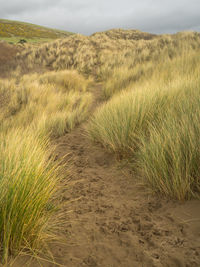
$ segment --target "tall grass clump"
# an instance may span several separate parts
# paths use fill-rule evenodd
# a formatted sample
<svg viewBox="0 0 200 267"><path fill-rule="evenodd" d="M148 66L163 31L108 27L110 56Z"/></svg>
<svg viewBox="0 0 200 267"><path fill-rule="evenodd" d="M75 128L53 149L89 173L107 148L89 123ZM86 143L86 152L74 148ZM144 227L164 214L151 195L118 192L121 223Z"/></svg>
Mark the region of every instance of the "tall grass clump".
<svg viewBox="0 0 200 267"><path fill-rule="evenodd" d="M109 149L129 159L133 167L144 177L146 182L151 186L153 190L174 198L181 200L199 196L200 192L199 167L200 150L199 143L200 125L199 127L200 109L200 75L198 66L200 62L199 53L190 51L188 54L184 53L176 58L165 63L153 72L152 78L125 92L118 94L97 110L90 122L88 129L89 134L94 140L99 142Z"/></svg>
<svg viewBox="0 0 200 267"><path fill-rule="evenodd" d="M126 155L132 153L132 151L137 149L140 139L143 134L148 134L148 127L150 122L156 122L161 117L165 115L171 104L176 99L177 95L175 91L169 95L167 90L162 90L156 89L152 90L147 88L143 90L139 89L132 92L124 92L117 96L107 103L98 109L94 116L91 120L89 126L89 133L92 138L100 142L105 146L117 153Z"/></svg>
<svg viewBox="0 0 200 267"><path fill-rule="evenodd" d="M39 80L40 83L43 84L53 84L57 86L61 89L66 92L67 91L73 90L78 91L82 91L82 92L86 91L89 81L87 80L80 74L75 70L65 70L63 71L52 72L54 71L43 73L45 74L40 75Z"/></svg>
<svg viewBox="0 0 200 267"><path fill-rule="evenodd" d="M87 86L91 82L75 71L62 71L60 72L48 72L39 75L38 73L22 76L17 82L14 78L13 81L0 80L0 125L3 124L4 128L23 127L32 127L34 131L39 131L43 135L53 137L58 137L70 131L87 117L89 108L92 101L92 97L91 93L87 92Z"/></svg>
<svg viewBox="0 0 200 267"><path fill-rule="evenodd" d="M33 250L42 244L44 240L48 237L51 227L48 223L53 211L48 208L52 197L55 191L57 182L57 169L48 158L47 152L47 147L48 143L47 139L39 137L29 130L19 130L15 129L7 133L1 132L0 135L0 250L2 261L6 263L10 254L15 254L24 248Z"/></svg>
<svg viewBox="0 0 200 267"><path fill-rule="evenodd" d="M168 82L183 71L187 74L193 71L196 66L195 61L198 61L199 56L198 55L200 49L199 42L199 35L195 33L188 33L188 35L166 36L162 36L154 40L148 41L144 41L142 40L138 41L133 48L118 52L117 59L115 54L111 54L104 58L106 64L102 64L99 69L99 74L104 83L103 86L103 95L104 99L109 99L114 95L122 91L127 90L153 79L164 82ZM185 62L187 57L190 62ZM181 66L182 62L186 65ZM193 61L193 65L192 67L191 61ZM156 79L153 75L157 75Z"/></svg>
<svg viewBox="0 0 200 267"><path fill-rule="evenodd" d="M84 93L80 94L72 91L72 92L65 94L66 95L60 94L57 98L49 97L50 103L46 105L45 109L41 108L41 114L37 114L37 116L33 121L33 127L43 135L53 137L58 137L63 135L67 132L69 132L73 129L85 119L88 115L88 110L92 100L90 93Z"/></svg>
<svg viewBox="0 0 200 267"><path fill-rule="evenodd" d="M194 88L191 81L190 86L181 92L174 108L167 112L167 116L163 121L159 121L156 125L149 127L149 136L141 138L141 143L140 148L136 156L138 169L140 173L145 179L154 191L167 195L167 196L181 200L194 198L199 198L200 194L200 180L199 176L200 170L200 145L199 141L200 131L199 121L200 117L200 87L198 83Z"/></svg>

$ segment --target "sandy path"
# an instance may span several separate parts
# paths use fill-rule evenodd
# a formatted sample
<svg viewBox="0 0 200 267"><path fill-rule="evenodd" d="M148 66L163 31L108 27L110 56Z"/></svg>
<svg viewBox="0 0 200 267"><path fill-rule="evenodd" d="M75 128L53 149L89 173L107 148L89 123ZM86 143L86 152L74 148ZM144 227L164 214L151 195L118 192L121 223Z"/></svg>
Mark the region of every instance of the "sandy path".
<svg viewBox="0 0 200 267"><path fill-rule="evenodd" d="M59 159L68 154L73 161L72 174L71 180L73 184L63 188L62 197L63 211L65 215L66 225L65 232L61 234L66 243L52 246L52 252L56 261L63 266L74 267L84 266L93 267L156 267L166 266L171 267L200 267L200 201L191 201L183 203L161 199L160 197L149 194L146 187L138 184L128 168L119 166L113 155L108 153L101 146L91 143L87 137L85 127L88 123L85 123L70 133L56 140L57 146L56 152ZM32 262L30 266L45 266L52 267L56 264L42 262ZM14 266L29 266L22 260L18 260ZM100 86L96 88L100 91Z"/></svg>

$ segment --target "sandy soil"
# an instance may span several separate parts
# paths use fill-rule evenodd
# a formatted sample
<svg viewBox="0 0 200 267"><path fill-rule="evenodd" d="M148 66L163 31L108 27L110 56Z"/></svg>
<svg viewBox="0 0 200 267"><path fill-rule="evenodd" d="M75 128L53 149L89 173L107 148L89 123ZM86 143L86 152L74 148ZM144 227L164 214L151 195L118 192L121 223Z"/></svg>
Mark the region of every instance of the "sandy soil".
<svg viewBox="0 0 200 267"><path fill-rule="evenodd" d="M60 234L64 240L63 244L50 245L55 261L62 266L75 267L169 267L200 267L200 201L193 200L182 203L165 199L160 196L153 196L144 185L140 184L127 167L123 167L116 161L115 157L100 146L91 142L86 135L85 127L87 123L85 123L73 131L56 140L57 147L56 152L59 159L68 154L73 161L71 181L68 186L63 187L61 196L66 224L65 231ZM13 266L28 266L35 267L39 266L52 267L58 265L44 261L29 261L25 258L18 258Z"/></svg>

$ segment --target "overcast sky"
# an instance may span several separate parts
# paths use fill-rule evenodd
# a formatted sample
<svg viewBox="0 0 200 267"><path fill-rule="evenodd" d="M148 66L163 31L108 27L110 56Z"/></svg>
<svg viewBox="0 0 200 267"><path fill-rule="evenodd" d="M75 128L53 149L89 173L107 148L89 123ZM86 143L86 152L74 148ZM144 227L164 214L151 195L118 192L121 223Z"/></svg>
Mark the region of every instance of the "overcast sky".
<svg viewBox="0 0 200 267"><path fill-rule="evenodd" d="M172 33L184 30L193 30L200 31L200 0L0 0L0 18L24 21L54 28L61 29L84 34L88 34L113 28L138 29L144 31L155 33Z"/></svg>

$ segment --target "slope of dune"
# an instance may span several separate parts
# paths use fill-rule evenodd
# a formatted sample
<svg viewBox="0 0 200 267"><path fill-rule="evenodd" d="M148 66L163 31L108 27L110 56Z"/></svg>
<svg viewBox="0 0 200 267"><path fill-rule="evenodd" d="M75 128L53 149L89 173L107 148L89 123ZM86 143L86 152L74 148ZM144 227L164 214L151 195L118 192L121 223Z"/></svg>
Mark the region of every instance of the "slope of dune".
<svg viewBox="0 0 200 267"><path fill-rule="evenodd" d="M138 171L136 152L146 143L150 142L154 133L162 133L161 123L168 118L167 122L174 122L172 129L173 133L183 128L184 135L174 140L182 145L180 150L174 152L169 141L174 135L169 133L158 148L167 147L166 171L167 179L173 178L173 165L182 171L185 180L185 168L188 174L192 164L176 164L176 160L171 159L171 154L181 158L182 162L191 163L193 159L198 170L200 150L198 145L199 127L197 123L191 136L188 121L188 129L182 121L195 111L197 122L200 110L194 100L196 91L200 92L199 82L200 46L200 34L195 32L185 32L172 35L156 35L133 30L115 29L87 36L76 34L57 40L52 40L46 43L34 45L30 44L15 45L0 41L0 135L4 137L5 143L12 148L8 133L16 133L22 128L22 139L26 141L23 131L29 130L32 135L38 131L38 136L48 139L48 153L43 163L50 158L55 166L59 165L59 181L55 191L55 196L45 205L43 215L50 210L53 229L47 229L45 235L35 247L22 237L21 247L8 246L7 254L8 266L51 267L59 266L74 267L200 267L200 200L193 198L199 195L200 190L198 174L192 168L191 177L195 175L195 182L191 182L195 194L178 199L175 193L172 198L167 190L163 192L154 190L145 179L146 174L143 169ZM9 150L9 160L14 155L17 170L25 164L18 162L18 150ZM177 112L182 110L182 96L187 104L183 114ZM0 156L0 166L6 166L4 159ZM29 142L30 148L26 155L35 151ZM4 248L0 238L0 256ZM186 155L191 140L192 150ZM157 159L161 158L161 153L156 153ZM93 136L91 129L91 121L93 125ZM164 178L159 180L165 185ZM7 202L0 198L2 204ZM135 121L139 122L134 129ZM158 161L156 166L161 168ZM180 190L179 184L175 189ZM134 102L134 95L138 96Z"/></svg>

